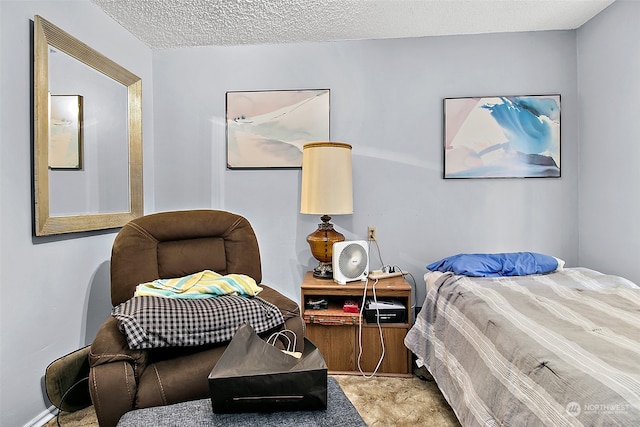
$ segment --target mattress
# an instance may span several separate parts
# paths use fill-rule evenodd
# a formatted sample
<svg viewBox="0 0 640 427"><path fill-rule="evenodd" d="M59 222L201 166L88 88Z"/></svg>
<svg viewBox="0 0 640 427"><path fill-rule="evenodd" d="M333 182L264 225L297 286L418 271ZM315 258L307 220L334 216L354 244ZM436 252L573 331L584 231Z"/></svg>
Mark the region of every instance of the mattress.
<svg viewBox="0 0 640 427"><path fill-rule="evenodd" d="M426 274L427 298L405 340L405 345L416 355L418 365L424 365L432 375L463 426L640 426L640 287L621 277L607 275L585 268L566 268L552 274L490 278L467 277L450 273L430 272Z"/></svg>

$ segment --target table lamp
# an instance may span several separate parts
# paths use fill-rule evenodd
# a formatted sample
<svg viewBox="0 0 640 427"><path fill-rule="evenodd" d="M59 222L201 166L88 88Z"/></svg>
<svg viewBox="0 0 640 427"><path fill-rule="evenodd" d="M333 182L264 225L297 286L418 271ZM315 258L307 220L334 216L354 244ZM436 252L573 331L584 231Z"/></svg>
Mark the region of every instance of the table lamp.
<svg viewBox="0 0 640 427"><path fill-rule="evenodd" d="M351 145L337 142L312 142L304 145L302 158L301 213L321 215L322 223L318 224L318 229L311 233L307 238L312 254L319 262L318 266L313 269L313 276L322 279L333 279L332 260L332 253L333 243L346 240L342 234L334 230L330 215L353 214Z"/></svg>

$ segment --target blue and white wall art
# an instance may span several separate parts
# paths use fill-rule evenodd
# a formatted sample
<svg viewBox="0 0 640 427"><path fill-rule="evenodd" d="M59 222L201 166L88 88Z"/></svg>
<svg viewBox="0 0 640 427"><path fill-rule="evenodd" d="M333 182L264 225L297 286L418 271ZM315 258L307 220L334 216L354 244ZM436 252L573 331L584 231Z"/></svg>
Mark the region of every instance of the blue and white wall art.
<svg viewBox="0 0 640 427"><path fill-rule="evenodd" d="M534 96L509 96L450 98L444 99L444 178L513 178L536 177L560 177L560 95L536 95Z"/></svg>

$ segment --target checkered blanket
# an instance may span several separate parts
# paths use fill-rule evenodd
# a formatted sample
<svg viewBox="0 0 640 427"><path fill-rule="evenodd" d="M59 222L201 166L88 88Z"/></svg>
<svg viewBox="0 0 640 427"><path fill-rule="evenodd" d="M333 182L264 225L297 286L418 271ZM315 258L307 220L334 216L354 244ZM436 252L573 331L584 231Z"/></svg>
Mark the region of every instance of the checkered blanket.
<svg viewBox="0 0 640 427"><path fill-rule="evenodd" d="M197 346L230 341L240 324L247 322L259 333L278 327L284 323L284 319L279 309L274 305L258 297L244 297L230 295L212 298L191 300L148 296L136 296L114 308L111 314L117 319L120 330L125 334L130 349L142 349L179 346Z"/></svg>

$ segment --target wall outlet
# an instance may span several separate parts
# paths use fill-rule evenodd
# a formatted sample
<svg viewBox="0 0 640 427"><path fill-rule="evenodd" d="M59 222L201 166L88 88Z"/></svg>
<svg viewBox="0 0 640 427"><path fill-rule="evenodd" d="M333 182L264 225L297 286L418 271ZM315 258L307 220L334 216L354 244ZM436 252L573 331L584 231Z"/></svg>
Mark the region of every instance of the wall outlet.
<svg viewBox="0 0 640 427"><path fill-rule="evenodd" d="M376 232L376 228L371 226L369 226L367 232L367 240L376 240L377 235Z"/></svg>

